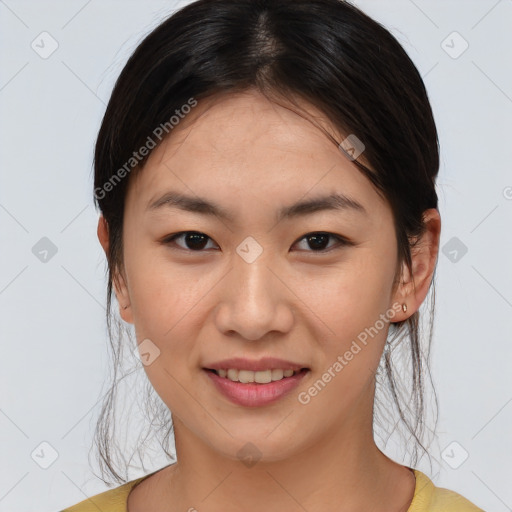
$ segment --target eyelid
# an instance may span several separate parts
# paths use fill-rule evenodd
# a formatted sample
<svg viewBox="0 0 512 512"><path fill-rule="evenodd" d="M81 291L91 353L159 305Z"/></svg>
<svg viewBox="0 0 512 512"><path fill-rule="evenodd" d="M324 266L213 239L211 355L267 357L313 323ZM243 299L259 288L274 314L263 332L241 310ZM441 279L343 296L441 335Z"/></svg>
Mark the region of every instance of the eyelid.
<svg viewBox="0 0 512 512"><path fill-rule="evenodd" d="M192 230L187 231L183 231L179 232L169 235L165 236L160 242L166 245L173 243L176 239L181 237L185 235L193 234L197 234L204 235L208 240L213 242L218 246L214 240L205 233L203 232ZM198 253L205 252L205 249L195 251L178 245L178 248L185 251L193 253Z"/></svg>
<svg viewBox="0 0 512 512"><path fill-rule="evenodd" d="M326 254L332 251L345 246L352 246L356 244L354 242L341 235L325 231L313 231L305 234L298 238L292 245L292 247L301 241L311 236L318 235L325 235L337 241L335 245L329 248L316 251L314 250L307 250L299 251L314 254ZM189 234L198 234L203 235L210 241L218 245L210 236L203 232L192 230L187 231L181 231L164 237L161 241L164 245L172 244L176 239ZM196 251L178 245L178 248L187 252L196 253L206 252L205 249L197 250Z"/></svg>
<svg viewBox="0 0 512 512"><path fill-rule="evenodd" d="M332 251L345 246L351 246L356 245L352 241L341 235L326 231L313 231L303 235L299 238L293 243L292 247L301 241L311 236L316 235L324 235L336 240L337 242L335 245L327 249L320 250L316 251L312 250L300 251L313 254L326 254Z"/></svg>

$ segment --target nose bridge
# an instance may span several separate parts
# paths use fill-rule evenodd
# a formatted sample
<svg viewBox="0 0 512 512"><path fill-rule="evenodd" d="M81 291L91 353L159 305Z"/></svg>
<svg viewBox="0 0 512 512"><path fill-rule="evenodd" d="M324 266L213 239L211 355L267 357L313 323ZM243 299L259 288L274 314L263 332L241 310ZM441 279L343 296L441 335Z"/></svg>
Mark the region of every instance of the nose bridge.
<svg viewBox="0 0 512 512"><path fill-rule="evenodd" d="M264 251L253 260L244 258L243 254L234 254L232 271L226 276L228 280L222 293L216 320L219 329L224 332L235 331L247 340L255 340L260 338L270 331L287 331L291 326L293 318L285 288L274 275L275 271L270 270L276 265L269 251Z"/></svg>
<svg viewBox="0 0 512 512"><path fill-rule="evenodd" d="M242 304L253 304L259 308L270 309L270 302L278 298L272 282L272 274L268 268L271 263L267 257L260 256L257 260L251 263L242 260L235 262L234 277L238 279L241 297L238 297L238 301Z"/></svg>

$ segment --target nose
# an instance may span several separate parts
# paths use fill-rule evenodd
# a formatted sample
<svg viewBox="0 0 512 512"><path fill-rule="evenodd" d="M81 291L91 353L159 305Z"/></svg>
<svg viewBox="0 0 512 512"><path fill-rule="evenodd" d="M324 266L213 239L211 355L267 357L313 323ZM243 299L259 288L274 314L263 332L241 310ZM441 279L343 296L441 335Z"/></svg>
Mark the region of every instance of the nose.
<svg viewBox="0 0 512 512"><path fill-rule="evenodd" d="M234 262L234 268L227 274L223 283L219 302L215 314L216 327L225 335L232 335L236 333L244 339L254 341L262 338L270 332L286 333L292 328L294 317L290 302L292 294L285 284L286 278L265 258L261 257L249 264L237 255Z"/></svg>

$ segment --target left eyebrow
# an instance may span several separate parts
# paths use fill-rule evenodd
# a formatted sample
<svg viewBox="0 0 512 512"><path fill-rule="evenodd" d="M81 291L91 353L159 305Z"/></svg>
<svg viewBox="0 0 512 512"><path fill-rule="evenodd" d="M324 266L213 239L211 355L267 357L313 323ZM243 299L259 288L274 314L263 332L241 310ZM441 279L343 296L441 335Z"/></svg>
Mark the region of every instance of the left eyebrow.
<svg viewBox="0 0 512 512"><path fill-rule="evenodd" d="M278 221L312 214L320 211L333 210L350 210L359 212L366 215L368 214L363 205L354 199L339 193L334 193L326 196L321 196L308 200L298 202L280 209L277 216ZM233 223L235 217L233 213L206 199L171 191L166 193L157 199L149 203L146 208L146 211L156 210L163 207L175 207L185 211L211 216L215 216Z"/></svg>
<svg viewBox="0 0 512 512"><path fill-rule="evenodd" d="M278 214L278 221L295 217L302 216L325 210L352 210L367 215L367 212L363 205L354 199L339 193L335 193L325 196L320 196L309 200L298 202L290 206L281 209Z"/></svg>

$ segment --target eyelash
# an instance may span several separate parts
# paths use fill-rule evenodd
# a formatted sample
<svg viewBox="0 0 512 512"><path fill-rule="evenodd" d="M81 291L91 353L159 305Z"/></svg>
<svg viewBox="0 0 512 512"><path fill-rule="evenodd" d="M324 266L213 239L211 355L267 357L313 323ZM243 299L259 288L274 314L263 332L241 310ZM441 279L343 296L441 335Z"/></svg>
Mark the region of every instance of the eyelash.
<svg viewBox="0 0 512 512"><path fill-rule="evenodd" d="M354 243L347 239L338 235L328 232L320 231L318 232L311 232L304 235L292 244L294 245L303 240L316 235L321 235L336 239L338 244L327 249L313 250L307 250L304 252L308 252L320 254L325 254L331 252L331 251L341 247L354 245ZM196 231L184 231L166 237L162 240L162 244L169 245L177 239L191 234L202 235L208 239L208 241L214 241L204 233ZM204 249L194 250L186 247L178 246L181 250L198 253L206 251Z"/></svg>

